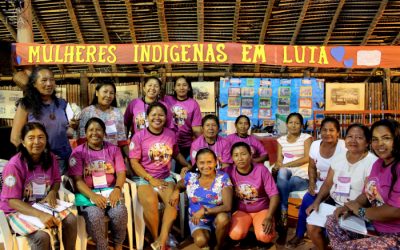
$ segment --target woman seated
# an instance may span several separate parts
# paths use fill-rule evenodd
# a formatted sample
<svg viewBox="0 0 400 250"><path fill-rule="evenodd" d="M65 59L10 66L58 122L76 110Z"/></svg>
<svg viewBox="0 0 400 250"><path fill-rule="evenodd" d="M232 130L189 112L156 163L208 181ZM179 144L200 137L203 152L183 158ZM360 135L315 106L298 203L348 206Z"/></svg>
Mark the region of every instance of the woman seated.
<svg viewBox="0 0 400 250"><path fill-rule="evenodd" d="M307 208L306 212L309 216L312 210L318 211L320 203L324 202L331 205L343 205L346 201L354 199L362 192L364 181L369 174L374 163L377 159L377 157L368 151L369 143L371 138L369 129L365 126L360 124L352 124L347 128L345 139L345 144L348 151L345 153L339 154L332 159L328 174L314 202ZM326 245L325 239L322 228L318 226L307 224L307 231L308 235L314 244L318 249L324 249Z"/></svg>
<svg viewBox="0 0 400 250"><path fill-rule="evenodd" d="M250 127L250 119L245 115L240 115L235 121L236 133L228 135L226 138L230 143L232 145L236 143L237 142L243 142L247 143L250 147L253 161L257 163L263 163L268 159L268 155L264 147L260 141L253 135L248 135L248 131Z"/></svg>
<svg viewBox="0 0 400 250"><path fill-rule="evenodd" d="M288 202L290 192L306 190L308 187L308 173L309 151L312 140L311 136L301 132L303 127L303 118L301 114L297 113L292 113L288 115L286 122L287 128L287 135L282 136L278 139L277 160L273 169L273 173L278 171L277 180L277 186L279 191L281 204L281 217L280 224L283 228L287 228Z"/></svg>
<svg viewBox="0 0 400 250"><path fill-rule="evenodd" d="M170 199L170 205L174 207L178 204L180 190L186 190L189 201L189 227L196 246L202 249L210 249L209 246L210 233L215 230L216 242L215 250L223 249L223 244L226 237L229 226L230 218L229 213L231 209L232 198L233 192L228 174L217 170L217 158L214 152L206 147L198 151L196 155L196 171L186 173L185 178L176 185Z"/></svg>
<svg viewBox="0 0 400 250"><path fill-rule="evenodd" d="M96 249L107 249L108 245L107 239L103 236L106 234L104 223L106 213L110 219L111 227L115 249L122 249L122 244L126 236L127 216L127 210L125 206L121 201L122 195L122 188L125 182L125 172L126 170L121 151L118 147L108 142L104 142L106 127L103 121L97 117L93 117L88 120L85 126L86 142L74 149L69 160L69 175L73 177L76 189L82 195L87 198L88 202L80 207L80 211L85 219L87 232L96 243Z"/></svg>
<svg viewBox="0 0 400 250"><path fill-rule="evenodd" d="M182 170L182 174L192 167L190 166L179 152L175 132L165 127L167 116L167 109L162 103L156 102L149 105L147 112L149 127L138 132L134 135L130 144L130 150L129 155L132 168L136 175L133 179L138 187L138 198L140 203L143 207L145 223L153 237L154 241L151 245L153 249L165 249L166 243L171 226L176 217L177 213L176 208L169 205L169 198L175 186L175 182L170 173L171 165L171 158L174 157L182 166L186 166ZM158 233L159 223L158 202L160 197L165 206L160 234Z"/></svg>
<svg viewBox="0 0 400 250"><path fill-rule="evenodd" d="M343 154L347 151L344 140L339 139L340 125L337 119L330 117L326 117L322 122L320 131L321 139L315 141L311 144L309 156L310 156L308 169L309 181L309 187L308 191L303 198L299 211L298 219L295 236L286 244L287 248L294 248L303 243L303 238L306 231L306 219L307 217L306 210L314 201L321 185L328 175L328 171L331 165L331 161L339 154Z"/></svg>
<svg viewBox="0 0 400 250"><path fill-rule="evenodd" d="M5 214L18 213L15 215L22 214L37 217L48 229L59 226L62 222L62 241L65 249L75 249L75 245L77 234L77 226L76 217L67 211L59 213L54 216L32 207L33 202L47 202L52 208L58 204L56 200L61 180L60 172L56 156L50 152L50 148L46 131L42 124L34 122L29 122L23 126L21 133L21 143L18 147L19 153L12 157L3 170L3 178L4 182L1 194L0 208ZM41 230L38 230L26 236L31 248L41 250L51 249L51 243L49 234Z"/></svg>
<svg viewBox="0 0 400 250"><path fill-rule="evenodd" d="M199 136L196 140L194 140L191 146L190 152L191 160L192 164L196 163L195 162L196 155L199 150L203 148L209 148L215 153L217 157L217 161L218 169L223 168L229 166L232 162L229 151L231 146L228 140L218 135L220 127L218 117L212 114L210 114L203 117L202 122L203 135Z"/></svg>
<svg viewBox="0 0 400 250"><path fill-rule="evenodd" d="M245 238L251 225L253 225L255 234L260 246L264 245L264 243L269 243L275 238L276 234L274 227L274 223L273 216L279 204L279 193L272 176L267 168L262 163L252 163L251 147L244 142L237 142L232 146L231 153L234 165L225 169L230 177L235 188L236 204L235 208L237 209L232 216L232 222L229 235L234 240L240 240Z"/></svg>
<svg viewBox="0 0 400 250"><path fill-rule="evenodd" d="M400 172L400 125L397 121L391 120L382 120L374 123L371 128L372 136L372 148L374 152L379 158L373 165L372 169L362 193L355 200L352 196L350 201L344 203L344 206L336 209L335 216L328 217L326 225L328 235L330 240L330 244L333 249L398 249L400 240L400 184L399 180ZM377 236L365 236L347 231L340 228L337 220L339 216L346 215L350 213L360 217L367 221L371 222L376 231Z"/></svg>

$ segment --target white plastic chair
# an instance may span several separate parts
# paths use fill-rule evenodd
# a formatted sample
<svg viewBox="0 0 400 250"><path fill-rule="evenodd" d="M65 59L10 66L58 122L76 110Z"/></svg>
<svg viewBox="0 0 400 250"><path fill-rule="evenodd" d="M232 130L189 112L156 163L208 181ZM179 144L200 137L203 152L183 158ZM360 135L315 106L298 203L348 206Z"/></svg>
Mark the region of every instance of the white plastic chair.
<svg viewBox="0 0 400 250"><path fill-rule="evenodd" d="M143 250L144 242L145 228L146 228L144 219L143 214L143 208L138 199L138 196L136 183L128 179L126 181L130 184L131 190L132 200L133 214L135 229L136 249ZM185 199L184 193L181 193L180 195L179 208L180 228L180 232L182 239L184 236L184 230L185 202L184 197ZM171 172L171 174L178 182L181 178L180 175Z"/></svg>

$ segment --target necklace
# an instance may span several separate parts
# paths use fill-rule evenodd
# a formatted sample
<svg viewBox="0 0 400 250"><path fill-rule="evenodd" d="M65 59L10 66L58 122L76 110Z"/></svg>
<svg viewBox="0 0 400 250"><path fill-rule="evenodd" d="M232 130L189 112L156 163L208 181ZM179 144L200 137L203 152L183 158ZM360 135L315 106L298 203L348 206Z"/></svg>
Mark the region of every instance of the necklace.
<svg viewBox="0 0 400 250"><path fill-rule="evenodd" d="M49 117L51 120L55 120L56 118L55 110L55 106L54 102L49 105L52 105L51 108L52 109L50 114Z"/></svg>

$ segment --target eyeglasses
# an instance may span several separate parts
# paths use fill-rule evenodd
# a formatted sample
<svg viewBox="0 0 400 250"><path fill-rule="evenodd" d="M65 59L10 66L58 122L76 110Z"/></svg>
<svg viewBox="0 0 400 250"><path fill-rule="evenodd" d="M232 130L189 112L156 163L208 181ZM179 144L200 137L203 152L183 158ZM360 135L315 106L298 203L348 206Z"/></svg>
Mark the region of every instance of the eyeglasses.
<svg viewBox="0 0 400 250"><path fill-rule="evenodd" d="M381 138L375 137L373 137L371 141L372 143L376 144L381 142L382 141L384 143L388 143L392 141L393 141L393 137L387 136Z"/></svg>

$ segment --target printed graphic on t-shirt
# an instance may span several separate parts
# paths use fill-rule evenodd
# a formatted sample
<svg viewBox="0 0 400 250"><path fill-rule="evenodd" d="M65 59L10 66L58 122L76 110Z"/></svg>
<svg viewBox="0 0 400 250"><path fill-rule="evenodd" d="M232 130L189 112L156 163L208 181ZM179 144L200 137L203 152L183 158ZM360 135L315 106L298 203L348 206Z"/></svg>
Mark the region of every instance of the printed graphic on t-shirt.
<svg viewBox="0 0 400 250"><path fill-rule="evenodd" d="M147 121L145 112L141 112L137 114L135 118L136 128L136 129L140 130L147 127L148 121Z"/></svg>
<svg viewBox="0 0 400 250"><path fill-rule="evenodd" d="M85 166L84 176L88 176L92 175L92 172L104 172L107 174L114 174L115 171L111 163L109 163L103 160L96 160L91 162Z"/></svg>
<svg viewBox="0 0 400 250"><path fill-rule="evenodd" d="M178 105L174 105L172 109L173 113L174 123L179 126L180 126L184 125L185 121L186 118L187 120L187 111L182 107Z"/></svg>
<svg viewBox="0 0 400 250"><path fill-rule="evenodd" d="M34 176L32 176L32 179L27 181L25 185L24 191L23 198L26 201L36 201L40 199L44 198L49 191L51 186L51 182L50 179L47 175L41 174L37 174Z"/></svg>
<svg viewBox="0 0 400 250"><path fill-rule="evenodd" d="M383 198L382 197L379 193L377 186L377 184L375 180L369 180L366 185L365 192L366 195L372 206L380 206L384 204Z"/></svg>
<svg viewBox="0 0 400 250"><path fill-rule="evenodd" d="M169 162L171 158L173 150L169 146L164 143L154 143L150 148L148 153L149 157L153 163L154 162L157 165L161 165L165 164Z"/></svg>
<svg viewBox="0 0 400 250"><path fill-rule="evenodd" d="M257 200L258 194L258 193L257 189L250 184L244 183L246 184L241 184L237 186L236 185L235 192L237 197L242 200L245 204L249 204L253 203Z"/></svg>

